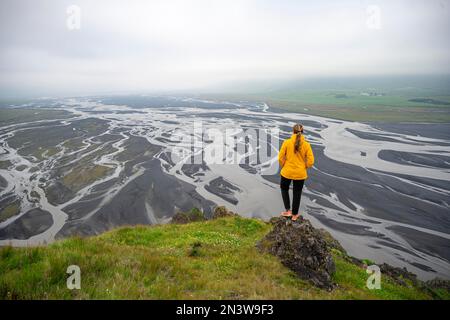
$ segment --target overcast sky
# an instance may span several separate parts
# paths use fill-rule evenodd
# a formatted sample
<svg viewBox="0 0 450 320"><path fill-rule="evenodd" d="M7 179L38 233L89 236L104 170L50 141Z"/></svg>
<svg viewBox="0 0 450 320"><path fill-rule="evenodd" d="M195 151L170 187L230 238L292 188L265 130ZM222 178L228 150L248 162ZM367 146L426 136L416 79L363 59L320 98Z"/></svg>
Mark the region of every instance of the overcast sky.
<svg viewBox="0 0 450 320"><path fill-rule="evenodd" d="M112 1L0 0L0 95L21 95L48 96L132 91L149 92L161 90L195 89L238 81L270 79L305 78L313 76L336 76L450 73L450 2L445 0L334 1L264 0L181 0ZM75 10L68 13L69 5L76 5L80 10L79 21Z"/></svg>

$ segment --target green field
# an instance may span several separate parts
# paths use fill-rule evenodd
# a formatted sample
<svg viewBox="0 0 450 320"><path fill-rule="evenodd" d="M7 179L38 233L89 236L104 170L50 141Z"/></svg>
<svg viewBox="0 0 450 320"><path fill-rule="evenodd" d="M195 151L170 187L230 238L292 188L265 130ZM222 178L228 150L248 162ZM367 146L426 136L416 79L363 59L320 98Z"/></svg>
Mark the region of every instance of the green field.
<svg viewBox="0 0 450 320"><path fill-rule="evenodd" d="M23 248L3 247L0 251L0 299L416 299L449 298L449 292L426 289L405 279L403 286L383 275L381 290L369 290L366 286L367 274L364 268L350 262L345 253L334 249L333 254L337 270L333 278L339 287L330 292L320 289L301 279L281 264L276 256L260 253L254 245L271 229L271 224L255 219L247 219L236 216L179 225L175 224L146 226L123 227L92 238L73 238L60 241L45 247ZM66 284L68 276L66 272L69 265L78 265L81 270L81 290L68 290Z"/></svg>
<svg viewBox="0 0 450 320"><path fill-rule="evenodd" d="M450 103L450 95L431 95L427 92L414 91L410 92L384 92L379 96L366 96L365 90L282 90L270 92L213 94L201 95L205 98L236 101L252 101L265 102L270 106L282 110L352 121L369 122L419 122L450 123L450 105L419 102L412 102L411 99L429 98L444 103Z"/></svg>

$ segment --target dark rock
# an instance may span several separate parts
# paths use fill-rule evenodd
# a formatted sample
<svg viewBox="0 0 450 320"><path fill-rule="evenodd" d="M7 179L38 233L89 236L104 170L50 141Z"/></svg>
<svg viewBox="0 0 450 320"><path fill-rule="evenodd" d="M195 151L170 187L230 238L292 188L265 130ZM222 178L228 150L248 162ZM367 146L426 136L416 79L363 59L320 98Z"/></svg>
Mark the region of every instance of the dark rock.
<svg viewBox="0 0 450 320"><path fill-rule="evenodd" d="M324 229L318 229L318 230L327 244L330 249L334 249L339 251L345 255L347 255L347 253L346 251L341 245L329 232Z"/></svg>
<svg viewBox="0 0 450 320"><path fill-rule="evenodd" d="M233 212L228 210L225 206L219 206L215 208L212 217L212 219L214 219L226 217L230 217L237 216L237 214Z"/></svg>
<svg viewBox="0 0 450 320"><path fill-rule="evenodd" d="M344 257L347 261L352 263L362 268L366 268L367 266L367 265L363 260L350 256L344 256Z"/></svg>
<svg viewBox="0 0 450 320"><path fill-rule="evenodd" d="M421 288L421 289L426 291L433 296L434 299L447 299L448 296L450 292L450 280L440 279L441 278L437 278L423 282L418 281ZM441 293L438 292L441 291Z"/></svg>
<svg viewBox="0 0 450 320"><path fill-rule="evenodd" d="M424 281L424 285L430 288L435 289L443 289L449 292L450 292L450 280L447 280L436 278L435 279L429 280L425 282Z"/></svg>
<svg viewBox="0 0 450 320"><path fill-rule="evenodd" d="M271 219L270 217L269 224L274 225L278 222L280 218L278 217L272 217Z"/></svg>
<svg viewBox="0 0 450 320"><path fill-rule="evenodd" d="M177 212L171 219L170 223L175 224L185 224L191 222L186 214L187 213L181 212Z"/></svg>
<svg viewBox="0 0 450 320"><path fill-rule="evenodd" d="M380 268L381 273L390 277L398 284L405 286L407 285L405 281L405 280L409 280L413 282L412 283L416 285L418 283L417 276L414 274L410 272L405 268L400 268L391 266L385 263L384 263L379 266Z"/></svg>
<svg viewBox="0 0 450 320"><path fill-rule="evenodd" d="M198 242L193 243L190 250L189 255L191 257L195 257L200 256L200 249L202 246L202 244L201 243L197 241Z"/></svg>
<svg viewBox="0 0 450 320"><path fill-rule="evenodd" d="M289 219L280 217L270 220L274 226L272 231L265 236L257 245L258 249L263 252L267 252L279 257L282 263L287 267L294 271L300 278L310 281L315 285L323 289L332 290L335 286L332 280L331 276L335 271L335 265L330 250L330 246L324 238L322 232L314 228L308 220L302 219L294 222Z"/></svg>
<svg viewBox="0 0 450 320"><path fill-rule="evenodd" d="M176 224L185 224L187 223L206 220L204 216L203 212L196 208L195 208L188 212L183 212L179 211L172 217L171 222L171 223Z"/></svg>

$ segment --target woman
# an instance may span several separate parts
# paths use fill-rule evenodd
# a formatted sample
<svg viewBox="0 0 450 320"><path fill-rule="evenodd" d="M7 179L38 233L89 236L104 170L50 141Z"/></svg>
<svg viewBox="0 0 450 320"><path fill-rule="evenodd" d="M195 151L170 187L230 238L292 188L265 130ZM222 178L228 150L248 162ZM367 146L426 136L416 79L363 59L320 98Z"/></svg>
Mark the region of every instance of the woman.
<svg viewBox="0 0 450 320"><path fill-rule="evenodd" d="M299 212L300 200L304 183L307 178L307 169L313 166L314 162L314 156L310 145L305 139L303 135L303 126L300 124L295 124L293 128L293 133L290 139L284 141L280 150L278 158L280 164L282 168L281 173L281 179L280 186L283 200L286 211L281 213L282 216L289 217L294 221L298 220ZM290 182L293 181L293 192L292 211L291 208L289 194Z"/></svg>

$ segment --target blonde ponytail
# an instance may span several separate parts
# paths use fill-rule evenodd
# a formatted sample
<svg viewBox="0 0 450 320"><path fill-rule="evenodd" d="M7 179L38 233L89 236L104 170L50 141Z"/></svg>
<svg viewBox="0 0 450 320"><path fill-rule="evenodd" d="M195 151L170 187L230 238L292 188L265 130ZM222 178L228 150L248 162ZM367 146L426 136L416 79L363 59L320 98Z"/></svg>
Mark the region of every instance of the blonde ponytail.
<svg viewBox="0 0 450 320"><path fill-rule="evenodd" d="M301 149L301 136L303 132L303 126L300 124L295 124L293 128L294 134L296 134L296 138L295 142L294 149L295 152L299 152Z"/></svg>

